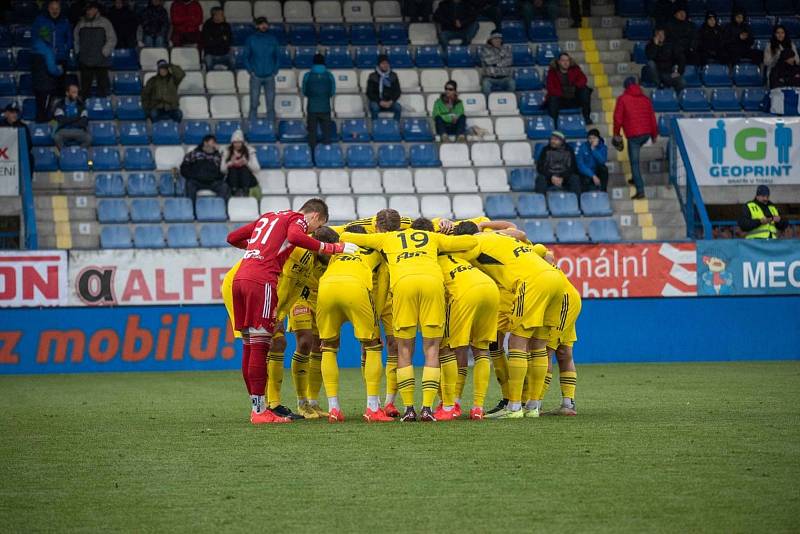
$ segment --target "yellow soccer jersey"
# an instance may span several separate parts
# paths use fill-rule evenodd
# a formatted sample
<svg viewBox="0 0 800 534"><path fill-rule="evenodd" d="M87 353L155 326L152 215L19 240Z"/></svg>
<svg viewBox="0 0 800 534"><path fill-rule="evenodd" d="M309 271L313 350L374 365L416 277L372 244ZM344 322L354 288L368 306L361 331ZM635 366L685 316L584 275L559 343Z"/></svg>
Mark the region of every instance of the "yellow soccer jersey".
<svg viewBox="0 0 800 534"><path fill-rule="evenodd" d="M469 262L462 258L451 254L444 254L438 256L438 262L444 278L445 289L450 299L458 299L471 290L471 288L480 284L488 283L494 285L494 281L488 276L475 267Z"/></svg>
<svg viewBox="0 0 800 534"><path fill-rule="evenodd" d="M348 233L342 234L341 239L363 247L374 249L382 253L388 266L391 287L394 288L397 281L406 276L419 274L443 278L438 263L438 252L456 252L470 250L478 244L475 236L448 236L420 230L409 229L396 232L380 233L371 235Z"/></svg>
<svg viewBox="0 0 800 534"><path fill-rule="evenodd" d="M535 253L532 246L517 240L509 236L494 232L486 232L474 236L478 242L478 246L461 255L492 278L502 288L513 292L518 281L525 279L532 279L543 272L556 270L552 266Z"/></svg>
<svg viewBox="0 0 800 534"><path fill-rule="evenodd" d="M359 226L365 229L368 234L373 234L378 233L376 223L376 216L371 216L373 217L362 218L340 226L333 226L329 227L341 235L344 232L346 227L351 226ZM413 221L410 217L400 217L400 230L409 229Z"/></svg>
<svg viewBox="0 0 800 534"><path fill-rule="evenodd" d="M489 217L482 216L480 217L471 218L465 219L452 221L454 226L456 226L462 222L472 222L476 224L490 221ZM432 221L434 228L436 232L441 232L440 223L444 218L434 218L430 221ZM487 229L486 231L491 231Z"/></svg>
<svg viewBox="0 0 800 534"><path fill-rule="evenodd" d="M382 260L380 254L376 251L369 249L360 248L355 254L337 254L331 257L326 271L321 280L334 277L348 277L356 279L363 284L364 287L371 291L373 287L373 274L376 269Z"/></svg>
<svg viewBox="0 0 800 534"><path fill-rule="evenodd" d="M284 319L293 305L301 296L312 278L315 266L315 254L307 250L298 247L292 252L284 265L282 273L279 279L277 288L278 296L278 307L276 315L279 321Z"/></svg>

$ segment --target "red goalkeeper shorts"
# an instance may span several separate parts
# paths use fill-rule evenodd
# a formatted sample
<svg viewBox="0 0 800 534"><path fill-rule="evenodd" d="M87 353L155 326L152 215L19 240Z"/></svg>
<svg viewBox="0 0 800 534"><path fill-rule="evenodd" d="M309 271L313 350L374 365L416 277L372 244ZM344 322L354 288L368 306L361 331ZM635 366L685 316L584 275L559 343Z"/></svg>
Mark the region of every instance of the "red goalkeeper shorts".
<svg viewBox="0 0 800 534"><path fill-rule="evenodd" d="M261 283L248 280L242 280L234 279L232 287L232 291L235 326L235 330L241 331L247 328L257 329L262 328L271 333L274 329L277 305L277 292L276 285L272 283Z"/></svg>

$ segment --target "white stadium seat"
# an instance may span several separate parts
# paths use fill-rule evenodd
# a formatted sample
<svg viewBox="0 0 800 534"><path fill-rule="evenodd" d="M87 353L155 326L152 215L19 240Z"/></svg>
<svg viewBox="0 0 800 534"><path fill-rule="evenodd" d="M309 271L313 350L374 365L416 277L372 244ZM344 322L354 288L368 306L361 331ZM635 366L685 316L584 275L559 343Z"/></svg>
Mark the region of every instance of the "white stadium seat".
<svg viewBox="0 0 800 534"><path fill-rule="evenodd" d="M298 94L298 79L297 72L292 69L280 69L276 75L275 79L276 89L276 93L285 93ZM249 83L249 73L248 75L248 85Z"/></svg>
<svg viewBox="0 0 800 534"><path fill-rule="evenodd" d="M344 18L347 23L369 23L373 21L370 1L364 0L348 0L344 2L343 14Z"/></svg>
<svg viewBox="0 0 800 534"><path fill-rule="evenodd" d="M421 198L421 213L423 217L430 218L441 217L448 218L452 218L452 212L450 202L450 198L446 195L426 195Z"/></svg>
<svg viewBox="0 0 800 534"><path fill-rule="evenodd" d="M252 197L231 197L228 202L228 214L230 222L250 222L258 218L259 214L259 208L258 201Z"/></svg>
<svg viewBox="0 0 800 534"><path fill-rule="evenodd" d="M207 20L211 14L211 8L220 6L220 2L216 0L200 0L200 4L202 9L203 15L203 21Z"/></svg>
<svg viewBox="0 0 800 534"><path fill-rule="evenodd" d="M238 97L234 95L216 95L211 97L210 104L211 117L215 119L236 119L241 118L241 114Z"/></svg>
<svg viewBox="0 0 800 534"><path fill-rule="evenodd" d="M502 156L506 165L511 166L525 166L532 165L533 163L531 147L529 143L524 141L519 142L509 142L504 144L502 148Z"/></svg>
<svg viewBox="0 0 800 534"><path fill-rule="evenodd" d="M481 192L506 192L510 190L505 169L501 168L482 168L478 170L477 181Z"/></svg>
<svg viewBox="0 0 800 534"><path fill-rule="evenodd" d="M286 178L284 171L278 169L262 170L259 170L256 177L263 195L281 195L287 193Z"/></svg>
<svg viewBox="0 0 800 534"><path fill-rule="evenodd" d="M471 44L475 44L484 45L486 44L490 35L495 27L494 23L487 21L479 22L479 28L477 33L473 39L472 38Z"/></svg>
<svg viewBox="0 0 800 534"><path fill-rule="evenodd" d="M362 194L381 194L384 192L381 181L381 175L379 171L375 169L356 169L351 171L350 178L351 184L353 191Z"/></svg>
<svg viewBox="0 0 800 534"><path fill-rule="evenodd" d="M522 118L518 116L516 117L501 117L496 120L495 125L498 139L502 141L510 141L523 140L527 139L527 135L525 131L525 126Z"/></svg>
<svg viewBox="0 0 800 534"><path fill-rule="evenodd" d="M332 0L316 0L313 5L314 18L317 23L342 23L343 21L341 2Z"/></svg>
<svg viewBox="0 0 800 534"><path fill-rule="evenodd" d="M275 98L275 114L278 119L299 119L304 117L303 105L299 95L278 94Z"/></svg>
<svg viewBox="0 0 800 534"><path fill-rule="evenodd" d="M472 158L474 166L482 167L501 166L503 163L500 147L497 143L489 142L484 143L474 143L472 146Z"/></svg>
<svg viewBox="0 0 800 534"><path fill-rule="evenodd" d="M465 69L453 69L451 75L451 79L457 83L457 88L460 95L462 95L462 100L465 93L480 91L481 89L480 75L477 69Z"/></svg>
<svg viewBox="0 0 800 534"><path fill-rule="evenodd" d="M471 164L468 145L464 143L453 143L449 144L442 144L440 147L440 156L439 158L443 167L461 167Z"/></svg>
<svg viewBox="0 0 800 534"><path fill-rule="evenodd" d="M426 95L425 100L426 98L426 108L429 115L432 114L434 107L436 102L441 95L438 93L432 93Z"/></svg>
<svg viewBox="0 0 800 534"><path fill-rule="evenodd" d="M251 2L244 0L227 0L224 5L224 10L225 18L228 23L252 23L254 19L253 15Z"/></svg>
<svg viewBox="0 0 800 534"><path fill-rule="evenodd" d="M169 53L166 48L142 48L139 55L140 64L143 71L155 71L157 68L157 61L162 60L169 61Z"/></svg>
<svg viewBox="0 0 800 534"><path fill-rule="evenodd" d="M425 106L425 98L420 94L402 94L398 101L401 105L402 109L402 115L405 117L424 117L429 116Z"/></svg>
<svg viewBox="0 0 800 534"><path fill-rule="evenodd" d="M416 169L415 171L414 182L417 192L422 193L432 192L439 193L445 191L444 174L441 169Z"/></svg>
<svg viewBox="0 0 800 534"><path fill-rule="evenodd" d="M249 94L241 96L241 103L240 107L243 115L248 117L250 109L250 98ZM265 114L266 112L265 96L263 90L259 96L259 105L257 111L260 114ZM277 100L277 94L276 97Z"/></svg>
<svg viewBox="0 0 800 534"><path fill-rule="evenodd" d="M412 45L438 45L439 43L435 24L431 23L411 23L409 26L409 40Z"/></svg>
<svg viewBox="0 0 800 534"><path fill-rule="evenodd" d="M478 191L475 172L472 168L452 168L447 170L446 175L446 180L447 190L451 193L469 193Z"/></svg>
<svg viewBox="0 0 800 534"><path fill-rule="evenodd" d="M345 93L359 93L360 91L359 87L358 76L355 70L331 70L331 73L334 77L336 84L336 94Z"/></svg>
<svg viewBox="0 0 800 534"><path fill-rule="evenodd" d="M358 217L369 217L374 215L381 210L387 208L387 201L385 196L379 195L364 195L357 198L357 205Z"/></svg>
<svg viewBox="0 0 800 534"><path fill-rule="evenodd" d="M494 122L491 118L485 117L468 117L466 121L467 126L468 140L473 141L492 141L496 139ZM478 135L478 128L483 131L483 135Z"/></svg>
<svg viewBox="0 0 800 534"><path fill-rule="evenodd" d="M305 170L290 170L287 175L287 182L289 193L294 195L303 194L315 194L319 193L317 175L314 170L303 169Z"/></svg>
<svg viewBox="0 0 800 534"><path fill-rule="evenodd" d="M389 169L383 171L383 188L387 194L413 193L415 192L411 170L407 169Z"/></svg>
<svg viewBox="0 0 800 534"><path fill-rule="evenodd" d="M183 119L209 119L208 104L205 96L184 96L179 98L180 108L183 113Z"/></svg>
<svg viewBox="0 0 800 534"><path fill-rule="evenodd" d="M365 116L361 95L357 94L347 94L343 95L336 95L334 98L334 105L335 113L337 118L360 118Z"/></svg>
<svg viewBox="0 0 800 534"><path fill-rule="evenodd" d="M291 204L289 198L284 196L266 196L261 198L260 207L260 213L277 212L291 209Z"/></svg>
<svg viewBox="0 0 800 534"><path fill-rule="evenodd" d="M207 73L205 81L207 90L209 94L236 94L236 87L234 75L231 71L212 71Z"/></svg>
<svg viewBox="0 0 800 534"><path fill-rule="evenodd" d="M296 196L292 198L292 211L299 211L303 204L312 198L316 197L313 195L306 194L302 195Z"/></svg>
<svg viewBox="0 0 800 534"><path fill-rule="evenodd" d="M478 195L454 195L452 202L453 217L457 220L468 219L483 216L484 212L482 198Z"/></svg>
<svg viewBox="0 0 800 534"><path fill-rule="evenodd" d="M439 93L443 92L445 84L450 78L446 69L422 69L420 76L420 80L422 91L426 93Z"/></svg>
<svg viewBox="0 0 800 534"><path fill-rule="evenodd" d="M249 82L250 78L249 73L245 70L238 70L236 73L236 82L239 94L249 94Z"/></svg>
<svg viewBox="0 0 800 534"><path fill-rule="evenodd" d="M155 161L157 170L170 170L179 168L184 158L185 152L182 146L157 146L155 149Z"/></svg>
<svg viewBox="0 0 800 534"><path fill-rule="evenodd" d="M475 116L488 116L488 111L486 107L486 100L484 95L480 93L470 93L468 94L461 94L461 99L464 103L465 113L466 117Z"/></svg>
<svg viewBox="0 0 800 534"><path fill-rule="evenodd" d="M399 69L394 72L397 74L402 93L416 93L420 92L419 81L419 75L415 69Z"/></svg>
<svg viewBox="0 0 800 534"><path fill-rule="evenodd" d="M198 71L187 71L184 78L178 87L178 95L202 95L206 94L206 89L202 72ZM146 76L146 80L150 78Z"/></svg>
<svg viewBox="0 0 800 534"><path fill-rule="evenodd" d="M389 208L394 209L403 215L414 219L420 217L419 200L417 196L409 195L398 195L390 197Z"/></svg>
<svg viewBox="0 0 800 534"><path fill-rule="evenodd" d="M515 94L512 92L494 92L489 95L488 107L491 115L496 116L519 116L519 111Z"/></svg>
<svg viewBox="0 0 800 534"><path fill-rule="evenodd" d="M199 52L196 47L176 47L172 49L171 54L170 62L186 70L200 70L200 61Z"/></svg>
<svg viewBox="0 0 800 534"><path fill-rule="evenodd" d="M376 0L373 5L373 15L375 22L402 22L402 16L400 2L393 0Z"/></svg>
<svg viewBox="0 0 800 534"><path fill-rule="evenodd" d="M339 196L328 196L325 200L329 209L329 220L345 222L354 220L358 218L355 207L355 199L351 196L337 195Z"/></svg>
<svg viewBox="0 0 800 534"><path fill-rule="evenodd" d="M351 192L350 187L350 179L347 171L338 169L325 169L320 172L319 181L320 190L322 194L348 194Z"/></svg>
<svg viewBox="0 0 800 534"><path fill-rule="evenodd" d="M253 19L256 19L260 17L266 17L270 24L283 22L283 15L280 1L276 0L257 0L253 6Z"/></svg>
<svg viewBox="0 0 800 534"><path fill-rule="evenodd" d="M303 0L289 0L284 3L283 13L285 22L290 23L312 23L313 21L312 10L310 2Z"/></svg>

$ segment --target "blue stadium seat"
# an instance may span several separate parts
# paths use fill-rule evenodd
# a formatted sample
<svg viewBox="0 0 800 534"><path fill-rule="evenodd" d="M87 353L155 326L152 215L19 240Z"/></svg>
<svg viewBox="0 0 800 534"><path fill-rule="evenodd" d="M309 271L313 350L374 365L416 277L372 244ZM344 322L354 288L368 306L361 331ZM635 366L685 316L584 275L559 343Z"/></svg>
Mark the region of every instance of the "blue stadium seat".
<svg viewBox="0 0 800 534"><path fill-rule="evenodd" d="M199 237L200 239L200 247L227 247L229 246L227 242L228 229L226 225L222 224L205 224L200 227Z"/></svg>
<svg viewBox="0 0 800 534"><path fill-rule="evenodd" d="M93 163L92 169L99 171L114 171L122 169L118 148L114 147L99 147L92 149L91 159Z"/></svg>
<svg viewBox="0 0 800 534"><path fill-rule="evenodd" d="M346 155L348 167L353 168L372 168L376 167L375 153L371 145L365 144L355 144L347 147Z"/></svg>
<svg viewBox="0 0 800 534"><path fill-rule="evenodd" d="M115 73L113 76L113 90L115 95L140 95L142 91L142 84L140 74L137 72L126 72L122 73Z"/></svg>
<svg viewBox="0 0 800 534"><path fill-rule="evenodd" d="M95 197L121 197L125 195L125 188L123 176L120 174L111 174L101 173L95 175Z"/></svg>
<svg viewBox="0 0 800 534"><path fill-rule="evenodd" d="M191 120L185 122L184 128L183 141L185 144L194 145L198 145L206 135L211 134L211 126L208 121L200 120Z"/></svg>
<svg viewBox="0 0 800 534"><path fill-rule="evenodd" d="M416 50L416 66L419 68L440 68L445 66L444 56L440 47L433 45L427 45L423 46L418 46Z"/></svg>
<svg viewBox="0 0 800 534"><path fill-rule="evenodd" d="M59 166L61 170L66 172L79 171L88 171L89 167L88 163L89 159L87 150L76 146L68 146L61 149Z"/></svg>
<svg viewBox="0 0 800 534"><path fill-rule="evenodd" d="M269 145L261 145L256 148L256 153L259 164L262 169L269 169L280 168L282 164L279 149L277 145L271 144Z"/></svg>
<svg viewBox="0 0 800 534"><path fill-rule="evenodd" d="M441 166L441 162L439 159L438 145L431 143L422 143L420 144L413 144L410 148L410 162L412 167L437 167Z"/></svg>
<svg viewBox="0 0 800 534"><path fill-rule="evenodd" d="M773 25L770 19L762 16L752 16L752 13L748 20L752 34L755 39L770 39L772 35Z"/></svg>
<svg viewBox="0 0 800 534"><path fill-rule="evenodd" d="M155 170L155 162L151 151L149 147L129 147L125 149L125 162L124 160L125 169L130 170Z"/></svg>
<svg viewBox="0 0 800 534"><path fill-rule="evenodd" d="M711 107L716 111L741 111L741 105L739 99L735 90L730 87L713 89L711 96Z"/></svg>
<svg viewBox="0 0 800 534"><path fill-rule="evenodd" d="M537 193L530 193L520 195L517 202L517 207L520 217L527 218L541 218L548 217L549 215L544 195Z"/></svg>
<svg viewBox="0 0 800 534"><path fill-rule="evenodd" d="M15 76L9 73L0 73L0 96L14 96L17 94L17 90ZM30 83L30 74L24 74L20 76L20 93L27 95L32 93L26 91L23 87L23 77Z"/></svg>
<svg viewBox="0 0 800 534"><path fill-rule="evenodd" d="M580 199L580 206L585 216L607 216L612 214L613 212L607 192L601 191L582 192Z"/></svg>
<svg viewBox="0 0 800 534"><path fill-rule="evenodd" d="M545 66L549 65L552 60L557 58L560 53L560 48L558 43L542 43L537 46L536 55L536 65Z"/></svg>
<svg viewBox="0 0 800 534"><path fill-rule="evenodd" d="M320 144L315 147L314 155L316 167L325 168L342 168L345 166L343 153L339 144Z"/></svg>
<svg viewBox="0 0 800 534"><path fill-rule="evenodd" d="M248 142L253 143L274 143L277 139L274 127L274 122L263 119L258 119L249 123L245 135Z"/></svg>
<svg viewBox="0 0 800 534"><path fill-rule="evenodd" d="M511 171L509 178L509 184L512 191L534 191L535 181L535 170L532 168L516 168Z"/></svg>
<svg viewBox="0 0 800 534"><path fill-rule="evenodd" d="M34 98L25 98L22 103L22 120L30 122L35 120L36 110L36 104Z"/></svg>
<svg viewBox="0 0 800 534"><path fill-rule="evenodd" d="M129 122L121 122L119 138L122 145L146 145L150 142L147 131L147 126L145 122L140 122L133 121ZM156 144L181 144L177 132L177 125L175 125L175 137L170 139L171 141L167 143L153 141ZM157 126L153 124L154 132Z"/></svg>
<svg viewBox="0 0 800 534"><path fill-rule="evenodd" d="M513 65L516 67L528 66L532 66L536 64L535 59L527 43L525 44L511 44Z"/></svg>
<svg viewBox="0 0 800 534"><path fill-rule="evenodd" d="M310 23L300 23L298 24L290 24L287 28L287 35L289 43L296 47L300 46L305 47L316 46L317 42L317 33L314 25Z"/></svg>
<svg viewBox="0 0 800 534"><path fill-rule="evenodd" d="M381 44L386 45L404 45L408 44L408 28L406 24L398 23L387 23L379 25L378 31L378 39Z"/></svg>
<svg viewBox="0 0 800 534"><path fill-rule="evenodd" d="M764 79L759 66L752 64L738 64L734 66L734 84L741 87L762 87Z"/></svg>
<svg viewBox="0 0 800 534"><path fill-rule="evenodd" d="M615 242L622 240L619 229L615 220L613 219L597 219L589 222L588 229L589 238L594 242Z"/></svg>
<svg viewBox="0 0 800 534"><path fill-rule="evenodd" d="M374 46L378 44L377 36L374 25L370 23L368 24L362 23L364 24L354 24L350 26L350 41L353 46Z"/></svg>
<svg viewBox="0 0 800 534"><path fill-rule="evenodd" d="M112 50L112 69L118 71L136 71L140 70L140 67L138 59L138 51L134 48L132 49L116 49Z"/></svg>
<svg viewBox="0 0 800 534"><path fill-rule="evenodd" d="M227 215L225 201L221 197L199 196L196 200L195 211L197 220L205 222L216 222L227 221ZM201 239L202 237L202 228L201 230Z"/></svg>
<svg viewBox="0 0 800 534"><path fill-rule="evenodd" d="M555 217L565 217L580 216L581 212L578 206L578 198L574 193L561 191L547 192L547 202L551 214Z"/></svg>
<svg viewBox="0 0 800 534"><path fill-rule="evenodd" d="M194 220L194 212L191 200L186 197L169 197L164 200L164 208L163 210L164 220L168 222L189 222Z"/></svg>
<svg viewBox="0 0 800 534"><path fill-rule="evenodd" d="M797 13L797 8L795 0L770 0L765 2L765 6L770 15L792 15ZM779 24L783 23L785 25L785 20L783 17L778 20ZM792 33L792 31L787 25L790 35L797 35L797 33Z"/></svg>
<svg viewBox="0 0 800 534"><path fill-rule="evenodd" d="M542 151L544 148L549 143L545 142L538 142L534 144L534 161L538 161Z"/></svg>
<svg viewBox="0 0 800 534"><path fill-rule="evenodd" d="M538 219L538 220L525 221L524 229L530 242L535 243L552 243L556 242L551 222L547 219Z"/></svg>
<svg viewBox="0 0 800 534"><path fill-rule="evenodd" d="M21 71L27 72L31 70L32 61L31 60L31 53L30 49L26 48L17 51L15 64L16 70Z"/></svg>
<svg viewBox="0 0 800 534"><path fill-rule="evenodd" d="M765 15L766 13L764 6L764 0L736 0L736 5L751 15Z"/></svg>
<svg viewBox="0 0 800 534"><path fill-rule="evenodd" d="M129 219L128 208L126 201L121 198L104 198L97 200L97 213L98 221L102 223L127 223Z"/></svg>
<svg viewBox="0 0 800 534"><path fill-rule="evenodd" d="M574 243L587 242L588 238L583 223L579 220L562 220L557 223L556 230L556 235L559 242Z"/></svg>
<svg viewBox="0 0 800 534"><path fill-rule="evenodd" d="M327 46L345 46L349 44L349 37L347 27L341 24L321 24L319 27L319 44Z"/></svg>
<svg viewBox="0 0 800 534"><path fill-rule="evenodd" d="M331 142L338 142L339 140L337 121L332 121L330 125L330 136ZM322 126L318 122L317 129L317 139L321 140L323 136Z"/></svg>
<svg viewBox="0 0 800 534"><path fill-rule="evenodd" d="M290 120L280 120L278 127L278 139L283 143L296 143L301 142L305 143L308 139L306 126L303 120L292 119Z"/></svg>
<svg viewBox="0 0 800 534"><path fill-rule="evenodd" d="M326 66L331 69L349 69L353 67L353 60L351 55L347 46L335 46L328 49L327 53L325 56Z"/></svg>
<svg viewBox="0 0 800 534"><path fill-rule="evenodd" d="M646 5L648 4L639 0L616 0L616 14L623 17L641 17L646 16Z"/></svg>
<svg viewBox="0 0 800 534"><path fill-rule="evenodd" d="M50 123L35 123L30 126L32 142L33 146L53 146L54 143L52 137L52 127Z"/></svg>
<svg viewBox="0 0 800 534"><path fill-rule="evenodd" d="M666 137L671 137L672 133L672 119L682 116L679 114L660 114L658 117L658 123L659 135Z"/></svg>
<svg viewBox="0 0 800 534"><path fill-rule="evenodd" d="M317 52L316 46L298 46L295 50L295 54L293 62L295 68L310 69L313 62L313 57Z"/></svg>
<svg viewBox="0 0 800 534"><path fill-rule="evenodd" d="M9 90L12 92L5 94L15 95L17 94L25 96L29 96L33 95L32 79L32 75L28 73L24 73L19 76L18 88L13 86L13 75L5 75L10 79L6 84L10 83L12 87L4 89L7 91Z"/></svg>
<svg viewBox="0 0 800 534"><path fill-rule="evenodd" d="M729 69L726 65L714 64L709 64L704 67L702 71L702 78L704 86L713 87L726 87L731 85L731 81Z"/></svg>
<svg viewBox="0 0 800 534"><path fill-rule="evenodd" d="M236 130L241 130L242 128L241 122L237 120L221 120L216 123L215 131L215 135L219 143L226 146L230 141L233 134Z"/></svg>
<svg viewBox="0 0 800 534"><path fill-rule="evenodd" d="M793 15L788 17L783 16L778 18L777 23L778 24L785 26L788 36L797 36L800 32L800 19L798 19L796 15L797 11L795 11Z"/></svg>
<svg viewBox="0 0 800 534"><path fill-rule="evenodd" d="M657 89L653 91L651 97L654 109L657 112L678 112L680 109L674 90L669 88L664 89Z"/></svg>
<svg viewBox="0 0 800 534"><path fill-rule="evenodd" d="M280 24L271 24L267 32L275 37L283 49L289 43L288 36L284 25ZM251 24L244 24L250 28L251 32L255 33L255 27Z"/></svg>
<svg viewBox="0 0 800 534"><path fill-rule="evenodd" d="M514 76L516 87L516 91L530 91L543 89L544 85L539 72L538 69L529 67L523 67L514 69Z"/></svg>
<svg viewBox="0 0 800 534"><path fill-rule="evenodd" d="M399 122L392 119L379 119L373 122L372 136L374 141L379 142L398 142L402 140L400 130Z"/></svg>
<svg viewBox="0 0 800 534"><path fill-rule="evenodd" d="M239 47L244 46L248 37L252 34L254 29L252 24L236 23L230 24L231 28L232 40L232 44Z"/></svg>
<svg viewBox="0 0 800 534"><path fill-rule="evenodd" d="M376 65L378 54L378 47L373 45L358 46L355 51L355 66L360 69L374 69Z"/></svg>
<svg viewBox="0 0 800 534"><path fill-rule="evenodd" d="M431 129L430 124L426 118L406 118L401 120L401 127L404 140L408 142L432 142L434 139L433 132Z"/></svg>
<svg viewBox="0 0 800 534"><path fill-rule="evenodd" d="M91 144L95 146L117 145L117 138L116 123L103 121L93 121L89 123L89 128L91 136Z"/></svg>
<svg viewBox="0 0 800 534"><path fill-rule="evenodd" d="M742 108L746 111L762 111L767 93L766 89L760 87L758 88L747 88L742 91L741 100Z"/></svg>
<svg viewBox="0 0 800 534"><path fill-rule="evenodd" d="M90 120L109 120L114 118L114 114L111 99L109 98L90 97L86 102L86 109Z"/></svg>
<svg viewBox="0 0 800 534"><path fill-rule="evenodd" d="M586 137L586 125L583 116L572 114L560 114L558 120L558 129L564 133L569 138L580 138L582 139Z"/></svg>
<svg viewBox="0 0 800 534"><path fill-rule="evenodd" d="M151 197L158 196L159 193L155 175L151 173L133 173L128 175L127 186L127 195L134 197Z"/></svg>
<svg viewBox="0 0 800 534"><path fill-rule="evenodd" d="M178 123L170 120L165 120L156 122L152 124L152 142L156 145L177 145L181 144L181 140ZM146 140L146 129L142 128L146 124L133 122L128 124L136 126L136 133L139 134L132 139L134 141L140 140L143 133ZM123 144L142 144L141 142L123 142ZM121 137L125 136L123 127L123 133Z"/></svg>
<svg viewBox="0 0 800 534"><path fill-rule="evenodd" d="M484 209L487 217L491 219L507 219L516 218L517 214L511 197L508 195L490 195L485 198Z"/></svg>
<svg viewBox="0 0 800 534"><path fill-rule="evenodd" d="M632 50L631 56L631 60L636 63L642 65L646 65L648 60L647 59L645 50L647 43L646 41L641 41L635 43Z"/></svg>
<svg viewBox="0 0 800 534"><path fill-rule="evenodd" d="M36 147L33 149L34 163L34 171L39 172L50 172L59 170L59 161L53 149L48 147Z"/></svg>
<svg viewBox="0 0 800 534"><path fill-rule="evenodd" d="M550 135L555 128L552 117L548 115L541 115L526 120L526 131L528 138L536 140L549 139Z"/></svg>
<svg viewBox="0 0 800 534"><path fill-rule="evenodd" d="M139 225L134 228L134 244L135 248L164 248L164 236L163 231L160 225Z"/></svg>
<svg viewBox="0 0 800 534"><path fill-rule="evenodd" d="M702 89L694 88L688 88L681 91L679 98L681 108L685 111L710 111L709 101L706 98L705 93ZM663 111L674 111L673 109Z"/></svg>
<svg viewBox="0 0 800 534"><path fill-rule="evenodd" d="M503 36L503 41L510 44L515 43L526 43L528 40L527 32L523 23L517 20L503 20L501 23L501 32Z"/></svg>
<svg viewBox="0 0 800 534"><path fill-rule="evenodd" d="M705 0L688 0L686 4L688 8L688 15L693 17L698 16L702 17L704 15L706 7L705 6L706 3Z"/></svg>
<svg viewBox="0 0 800 534"><path fill-rule="evenodd" d="M9 48L0 49L0 71L13 71L15 68L15 62L14 57L13 50Z"/></svg>
<svg viewBox="0 0 800 534"><path fill-rule="evenodd" d="M5 48L9 48L13 46L13 37L11 29L8 25L2 25L0 28L0 47Z"/></svg>
<svg viewBox="0 0 800 534"><path fill-rule="evenodd" d="M162 218L159 200L155 198L136 198L131 201L130 209L131 219L134 222L160 222Z"/></svg>
<svg viewBox="0 0 800 534"><path fill-rule="evenodd" d="M400 144L387 144L385 145L380 145L378 151L378 166L384 168L391 168L404 167L408 166L408 161L404 147Z"/></svg>
<svg viewBox="0 0 800 534"><path fill-rule="evenodd" d="M702 87L703 84L699 73L694 65L686 65L684 71L683 76L686 87Z"/></svg>
<svg viewBox="0 0 800 534"><path fill-rule="evenodd" d="M637 41L647 41L652 37L653 31L653 23L651 19L647 18L631 18L626 21L622 36L630 40Z"/></svg>
<svg viewBox="0 0 800 534"><path fill-rule="evenodd" d="M521 94L518 101L519 105L520 113L524 115L533 115L545 113L544 106L546 95L545 91L529 91Z"/></svg>
<svg viewBox="0 0 800 534"><path fill-rule="evenodd" d="M306 144L291 144L284 147L283 160L284 167L289 168L312 168L313 166L312 157L310 147Z"/></svg>
<svg viewBox="0 0 800 534"><path fill-rule="evenodd" d="M120 96L117 101L116 115L119 120L145 120L145 114L141 106L141 100L140 96Z"/></svg>
<svg viewBox="0 0 800 534"><path fill-rule="evenodd" d="M366 120L367 119L346 119L342 121L341 129L342 127L341 136L343 142L370 142L370 135Z"/></svg>
<svg viewBox="0 0 800 534"><path fill-rule="evenodd" d="M100 240L101 248L106 249L122 249L131 248L132 243L130 231L127 225L111 225L109 226L103 226L100 235Z"/></svg>
<svg viewBox="0 0 800 534"><path fill-rule="evenodd" d="M528 37L531 42L554 42L558 41L555 25L552 21L546 20L532 20L528 29Z"/></svg>
<svg viewBox="0 0 800 534"><path fill-rule="evenodd" d="M477 58L472 53L468 46L464 46L448 45L446 52L447 65L452 68L474 67L477 63Z"/></svg>
<svg viewBox="0 0 800 534"><path fill-rule="evenodd" d="M171 173L161 173L158 178L158 186L159 194L163 196L183 196L185 193L185 179L178 174L174 175Z"/></svg>
<svg viewBox="0 0 800 534"><path fill-rule="evenodd" d="M171 248L190 248L198 246L197 236L194 224L172 224L167 227L167 246Z"/></svg>
<svg viewBox="0 0 800 534"><path fill-rule="evenodd" d="M386 52L389 57L389 60L392 68L414 68L414 62L408 46L401 46L391 46L386 48Z"/></svg>
<svg viewBox="0 0 800 534"><path fill-rule="evenodd" d="M287 69L293 67L293 60L288 47L282 47L280 52L279 59L279 67Z"/></svg>

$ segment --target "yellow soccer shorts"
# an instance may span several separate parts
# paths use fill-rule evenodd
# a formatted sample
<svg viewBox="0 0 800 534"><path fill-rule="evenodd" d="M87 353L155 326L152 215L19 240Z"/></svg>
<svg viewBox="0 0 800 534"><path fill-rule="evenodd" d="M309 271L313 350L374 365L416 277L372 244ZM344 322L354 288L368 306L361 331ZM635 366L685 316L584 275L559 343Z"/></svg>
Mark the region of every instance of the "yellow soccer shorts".
<svg viewBox="0 0 800 534"><path fill-rule="evenodd" d="M416 335L418 324L424 338L441 338L444 330L445 311L444 288L441 278L425 274L406 275L396 282L392 289L392 318L394 325L394 336L401 339L413 339Z"/></svg>
<svg viewBox="0 0 800 534"><path fill-rule="evenodd" d="M558 328L562 321L562 313L566 313L564 280L560 273L554 270L540 273L532 279L521 280L515 289L511 327L511 333L519 337L549 340L551 328Z"/></svg>
<svg viewBox="0 0 800 534"><path fill-rule="evenodd" d="M563 314L562 321L559 328L551 328L550 335L547 345L549 349L556 350L560 345L572 347L577 340L576 322L581 310L582 304L580 294L570 286L565 292L564 298L566 305L566 312Z"/></svg>
<svg viewBox="0 0 800 534"><path fill-rule="evenodd" d="M233 281L238 270L240 262L236 262L238 263L226 273L221 285L221 294L230 322L232 329L235 324L233 301L232 288ZM242 333L234 329L234 338L242 338Z"/></svg>
<svg viewBox="0 0 800 534"><path fill-rule="evenodd" d="M496 319L497 325L497 331L501 333L508 333L511 329L511 322L513 310L514 297L513 293L502 288L499 288L499 302L498 315Z"/></svg>
<svg viewBox="0 0 800 534"><path fill-rule="evenodd" d="M452 348L462 347L470 345L478 349L488 349L489 343L495 341L497 337L497 321L499 302L498 288L495 284L486 283L471 287L469 292L456 299L451 300L448 304L446 335L448 339L448 346Z"/></svg>
<svg viewBox="0 0 800 534"><path fill-rule="evenodd" d="M354 334L357 339L364 341L375 339L379 337L379 333L371 296L370 292L359 282L347 277L334 277L320 283L316 313L320 339L324 340L335 339L339 337L341 326L348 321L353 325Z"/></svg>
<svg viewBox="0 0 800 534"><path fill-rule="evenodd" d="M287 331L291 332L295 332L303 330L317 331L316 316L316 306L317 302L316 293L311 293L307 296L303 296L297 299L291 307L289 311L288 320L288 327Z"/></svg>

